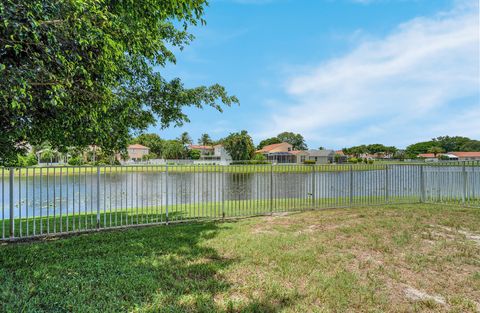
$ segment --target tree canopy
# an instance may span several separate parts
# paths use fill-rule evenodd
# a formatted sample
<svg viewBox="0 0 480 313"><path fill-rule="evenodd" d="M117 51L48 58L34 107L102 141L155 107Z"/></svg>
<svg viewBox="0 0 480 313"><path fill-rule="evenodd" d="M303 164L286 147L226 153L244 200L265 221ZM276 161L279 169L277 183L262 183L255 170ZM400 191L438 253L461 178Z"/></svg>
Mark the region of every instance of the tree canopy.
<svg viewBox="0 0 480 313"><path fill-rule="evenodd" d="M268 145L280 143L284 142L288 143L292 145L294 150L306 150L308 149L304 139L302 135L300 134L296 134L292 132L283 132L274 137L268 138L263 140L258 144L257 149L258 150L259 150Z"/></svg>
<svg viewBox="0 0 480 313"><path fill-rule="evenodd" d="M213 145L213 142L210 136L206 133L205 133L201 135L201 136L198 140L198 144L206 146Z"/></svg>
<svg viewBox="0 0 480 313"><path fill-rule="evenodd" d="M70 146L97 145L105 151L124 149L133 131L140 131L157 122L163 128L172 125L181 125L189 120L183 109L189 106L201 107L207 104L222 112L222 104L229 105L239 102L236 97L228 95L224 87L217 85L186 88L180 79L166 80L158 70L168 64L176 61L173 49L181 49L193 41L193 36L187 31L191 25L204 24L203 16L207 0L146 0L124 1L102 0L5 0L0 3L0 75L2 79L0 90L0 163L4 163L16 155L19 149L27 142L34 145L48 140L59 152Z"/></svg>
<svg viewBox="0 0 480 313"><path fill-rule="evenodd" d="M279 138L275 137L271 137L263 140L258 144L257 149L257 150L261 150L264 147L273 144L281 143L282 142Z"/></svg>
<svg viewBox="0 0 480 313"><path fill-rule="evenodd" d="M187 146L190 144L192 144L192 140L188 132L183 132L177 139L182 145L186 147Z"/></svg>
<svg viewBox="0 0 480 313"><path fill-rule="evenodd" d="M176 140L166 140L163 147L162 156L165 159L181 159L185 157L185 149L183 145L180 141Z"/></svg>
<svg viewBox="0 0 480 313"><path fill-rule="evenodd" d="M371 144L367 145L363 145L355 146L348 148L343 148L342 151L347 155L352 155L356 157L357 157L362 154L368 153L369 154L383 153L393 155L397 152L397 148L393 146L386 146L382 144Z"/></svg>
<svg viewBox="0 0 480 313"><path fill-rule="evenodd" d="M149 134L142 134L135 138L134 138L132 142L140 144L150 148L150 153L152 153L156 155L156 157L161 157L163 152L164 140L161 139L159 135L151 133Z"/></svg>
<svg viewBox="0 0 480 313"><path fill-rule="evenodd" d="M294 150L307 150L308 148L302 135L300 134L296 134L292 132L283 132L276 136L280 141L281 142L286 142L292 145Z"/></svg>
<svg viewBox="0 0 480 313"><path fill-rule="evenodd" d="M433 146L429 148L427 152L430 153L434 154L435 158L438 154L443 153L446 151L444 149L438 146Z"/></svg>
<svg viewBox="0 0 480 313"><path fill-rule="evenodd" d="M455 136L439 136L441 137L434 138L430 141L420 142L410 145L406 149L406 153L407 157L414 158L418 156L418 154L430 152L428 151L433 147L438 147L444 150L440 152L471 151L480 151L480 141L471 139L467 137Z"/></svg>
<svg viewBox="0 0 480 313"><path fill-rule="evenodd" d="M250 160L253 156L255 152L255 149L252 138L250 136L247 131L244 130L239 133L232 133L224 139L222 141L223 145L225 149L230 155L234 161L243 160Z"/></svg>

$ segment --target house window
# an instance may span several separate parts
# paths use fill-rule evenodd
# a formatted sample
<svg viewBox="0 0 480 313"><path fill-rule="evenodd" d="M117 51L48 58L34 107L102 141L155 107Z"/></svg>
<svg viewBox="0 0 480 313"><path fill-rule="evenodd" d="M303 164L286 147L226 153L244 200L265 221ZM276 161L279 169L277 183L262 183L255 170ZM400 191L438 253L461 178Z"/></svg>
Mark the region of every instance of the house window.
<svg viewBox="0 0 480 313"><path fill-rule="evenodd" d="M305 156L301 156L300 160L301 158L301 162L305 162Z"/></svg>

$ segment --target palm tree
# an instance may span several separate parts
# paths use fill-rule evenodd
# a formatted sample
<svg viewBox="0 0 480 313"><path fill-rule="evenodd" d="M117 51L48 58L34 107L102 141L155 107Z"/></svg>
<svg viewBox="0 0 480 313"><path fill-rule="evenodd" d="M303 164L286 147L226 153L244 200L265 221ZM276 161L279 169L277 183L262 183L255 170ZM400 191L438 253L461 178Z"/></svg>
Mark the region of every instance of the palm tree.
<svg viewBox="0 0 480 313"><path fill-rule="evenodd" d="M201 145L208 146L213 144L213 142L210 136L206 133L205 133L201 135L201 136L198 140L198 144Z"/></svg>
<svg viewBox="0 0 480 313"><path fill-rule="evenodd" d="M182 144L182 145L186 147L187 145L192 144L192 141L190 135L189 136L188 132L183 132L179 138L178 139Z"/></svg>
<svg viewBox="0 0 480 313"><path fill-rule="evenodd" d="M443 153L444 151L444 149L440 147L436 146L433 146L429 148L427 152L430 153L434 154L434 157L437 157L437 154Z"/></svg>
<svg viewBox="0 0 480 313"><path fill-rule="evenodd" d="M50 166L53 162L53 159L56 155L55 151L49 148L48 148L41 151L41 158L45 160L45 159L50 160Z"/></svg>
<svg viewBox="0 0 480 313"><path fill-rule="evenodd" d="M48 141L46 141L38 145L33 146L32 149L33 153L36 155L38 164L39 163L41 163L42 159L45 160L49 160L51 165L52 161L53 163L53 158L55 157L55 153L52 147Z"/></svg>
<svg viewBox="0 0 480 313"><path fill-rule="evenodd" d="M192 142L191 138L188 133L189 132L183 132L179 138L177 139L183 146L183 158L186 158L188 155L189 150L188 149L188 145L193 143Z"/></svg>

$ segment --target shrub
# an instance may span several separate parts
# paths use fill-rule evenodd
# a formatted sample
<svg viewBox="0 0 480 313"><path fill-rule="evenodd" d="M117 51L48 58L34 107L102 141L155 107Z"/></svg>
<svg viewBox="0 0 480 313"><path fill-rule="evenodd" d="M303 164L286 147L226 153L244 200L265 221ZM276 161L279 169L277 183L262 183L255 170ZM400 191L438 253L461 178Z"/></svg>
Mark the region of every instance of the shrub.
<svg viewBox="0 0 480 313"><path fill-rule="evenodd" d="M38 161L35 155L36 154L30 153L26 155L18 155L16 164L12 164L15 166L24 167L33 166L38 164Z"/></svg>
<svg viewBox="0 0 480 313"><path fill-rule="evenodd" d="M358 163L359 160L357 158L353 157L352 157L348 159L348 162L351 163L355 164Z"/></svg>
<svg viewBox="0 0 480 313"><path fill-rule="evenodd" d="M22 166L33 166L38 164L38 161L36 155L33 153L28 153L24 158L24 165Z"/></svg>
<svg viewBox="0 0 480 313"><path fill-rule="evenodd" d="M314 160L305 160L303 163L307 165L312 165L316 164L316 161Z"/></svg>
<svg viewBox="0 0 480 313"><path fill-rule="evenodd" d="M260 161L266 161L266 157L262 154L260 153L256 153L254 156L253 160Z"/></svg>
<svg viewBox="0 0 480 313"><path fill-rule="evenodd" d="M374 162L373 158L372 160L371 158L369 161L368 159L368 164L373 164Z"/></svg>
<svg viewBox="0 0 480 313"><path fill-rule="evenodd" d="M201 152L198 150L189 150L189 155L190 159L196 160L200 159L201 155Z"/></svg>
<svg viewBox="0 0 480 313"><path fill-rule="evenodd" d="M69 158L67 163L70 165L75 166L82 165L82 160L80 156L77 156Z"/></svg>

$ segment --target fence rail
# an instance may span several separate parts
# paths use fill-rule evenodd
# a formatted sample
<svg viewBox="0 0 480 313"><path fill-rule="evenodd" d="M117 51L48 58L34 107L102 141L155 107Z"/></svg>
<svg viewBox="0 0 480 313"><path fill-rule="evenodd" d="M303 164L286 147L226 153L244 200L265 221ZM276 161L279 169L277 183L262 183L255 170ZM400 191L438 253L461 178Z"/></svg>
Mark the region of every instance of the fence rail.
<svg viewBox="0 0 480 313"><path fill-rule="evenodd" d="M231 218L319 208L336 208L363 205L378 205L392 203L412 203L425 202L458 203L471 206L480 206L480 162L433 163L432 164L296 165L269 164L253 165L151 165L127 166L0 168L0 203L1 213L0 226L1 240L5 240L149 224L169 223L196 220Z"/></svg>

